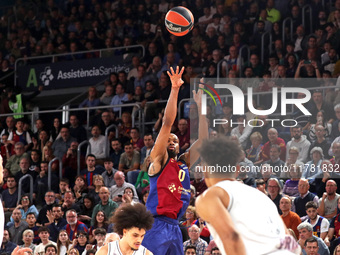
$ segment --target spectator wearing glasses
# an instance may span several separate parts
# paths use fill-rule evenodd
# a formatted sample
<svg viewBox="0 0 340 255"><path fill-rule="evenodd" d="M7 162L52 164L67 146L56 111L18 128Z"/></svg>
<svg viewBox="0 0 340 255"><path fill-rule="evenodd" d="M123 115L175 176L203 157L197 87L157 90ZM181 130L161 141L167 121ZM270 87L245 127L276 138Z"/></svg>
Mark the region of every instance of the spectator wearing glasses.
<svg viewBox="0 0 340 255"><path fill-rule="evenodd" d="M12 155L8 160L5 166L6 169L10 171L12 175L14 175L20 171L20 167L19 162L20 162L22 158L29 158L28 154L25 152L24 148L24 144L20 142L17 142L14 147L15 155Z"/></svg>
<svg viewBox="0 0 340 255"><path fill-rule="evenodd" d="M36 246L37 245L33 244L34 232L30 229L26 229L23 233L23 240L24 244L19 247L22 248L29 248L34 252Z"/></svg>
<svg viewBox="0 0 340 255"><path fill-rule="evenodd" d="M88 231L88 229L86 225L78 220L77 212L75 210L71 209L66 212L66 216L67 224L64 228L68 234L71 241L72 241L77 238L78 238L78 233L80 236L80 234L85 232L86 234ZM73 242L74 245L78 243Z"/></svg>
<svg viewBox="0 0 340 255"><path fill-rule="evenodd" d="M102 112L101 116L101 120L99 122L99 126L102 135L105 135L105 132L106 128L113 124L117 124L114 121L114 117L115 117L113 113L106 110ZM110 139L114 137L114 131L113 129L109 131L109 137Z"/></svg>
<svg viewBox="0 0 340 255"><path fill-rule="evenodd" d="M45 194L45 202L46 204L40 209L39 214L37 219L37 223L40 225L44 225L47 223L49 223L49 221L47 217L47 211L51 211L55 202L55 193L52 191L47 191Z"/></svg>
<svg viewBox="0 0 340 255"><path fill-rule="evenodd" d="M17 209L19 209L22 215L22 219L26 219L26 217L28 214L29 213L34 213L36 217L37 217L39 213L37 209L30 199L29 194L25 194L21 196L21 199L19 203L16 208ZM11 221L13 222L13 220L11 217Z"/></svg>
<svg viewBox="0 0 340 255"><path fill-rule="evenodd" d="M183 243L183 248L185 252L187 246L191 245L195 246L197 255L204 255L204 253L208 245L206 241L205 241L199 237L200 233L200 229L197 225L193 225L189 228L188 233L189 231L189 238L191 238Z"/></svg>
<svg viewBox="0 0 340 255"><path fill-rule="evenodd" d="M88 233L85 231L81 231L77 234L76 238L73 239L72 243L72 248L76 248L79 252L81 254L83 253L85 249L87 244L89 243L88 240Z"/></svg>

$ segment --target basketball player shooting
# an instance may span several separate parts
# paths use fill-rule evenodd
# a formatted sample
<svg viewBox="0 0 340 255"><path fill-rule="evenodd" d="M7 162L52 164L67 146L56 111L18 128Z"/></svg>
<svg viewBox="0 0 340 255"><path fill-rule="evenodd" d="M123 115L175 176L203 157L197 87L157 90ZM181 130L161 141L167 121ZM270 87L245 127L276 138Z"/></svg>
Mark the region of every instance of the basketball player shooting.
<svg viewBox="0 0 340 255"><path fill-rule="evenodd" d="M143 245L155 254L170 255L174 254L178 255L183 254L183 242L178 220L185 212L188 206L190 198L190 178L188 168L190 168L190 159L193 164L198 160L199 154L197 150L201 145L202 140L208 138L208 125L205 116L200 116L199 123L199 139L190 147L189 151L181 155L177 161L176 156L179 152L179 140L176 135L171 133L171 128L175 120L177 112L177 102L179 90L181 86L184 82L181 78L184 70L184 66L180 72L178 66L175 72L172 68L168 72L172 85L171 92L165 109L162 126L151 153L151 164L148 171L150 179L150 191L146 206L149 211L153 214L155 221L151 230L148 230L143 241ZM201 110L201 103L202 89L197 92L193 91L194 95L194 99L198 107L199 113Z"/></svg>
<svg viewBox="0 0 340 255"><path fill-rule="evenodd" d="M218 165L222 167L234 166L236 168L242 152L240 146L233 141L223 137L204 141L199 151L201 156L201 168L205 175L205 179L208 189L196 199L196 209L201 218L205 220L214 239L222 254L222 255L264 254L300 254L300 248L296 241L291 236L287 235L288 231L278 213L275 204L263 193L247 185L236 181L237 171L223 172L214 172L209 170L208 166L214 166Z"/></svg>

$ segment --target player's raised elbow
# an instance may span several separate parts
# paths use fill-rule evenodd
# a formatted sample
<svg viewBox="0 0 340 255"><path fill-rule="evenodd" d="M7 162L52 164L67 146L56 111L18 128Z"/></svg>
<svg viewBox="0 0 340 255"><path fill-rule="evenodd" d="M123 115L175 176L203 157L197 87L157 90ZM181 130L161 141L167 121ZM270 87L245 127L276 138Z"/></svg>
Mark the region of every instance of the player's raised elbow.
<svg viewBox="0 0 340 255"><path fill-rule="evenodd" d="M227 245L230 247L236 246L240 244L242 241L240 234L236 231L235 230L231 230L229 231L224 233L224 238L222 237L221 239L226 241Z"/></svg>
<svg viewBox="0 0 340 255"><path fill-rule="evenodd" d="M236 254L241 255L246 254L244 244L239 233L237 231L231 230L225 236L225 238L221 238L221 239L223 243L224 247L228 254Z"/></svg>

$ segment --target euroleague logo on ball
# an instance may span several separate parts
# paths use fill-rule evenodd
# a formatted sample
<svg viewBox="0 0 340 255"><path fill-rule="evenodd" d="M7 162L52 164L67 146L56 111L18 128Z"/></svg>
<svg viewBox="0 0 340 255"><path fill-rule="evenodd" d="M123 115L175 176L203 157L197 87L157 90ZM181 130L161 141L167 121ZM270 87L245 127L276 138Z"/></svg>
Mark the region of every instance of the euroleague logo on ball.
<svg viewBox="0 0 340 255"><path fill-rule="evenodd" d="M165 17L165 25L168 31L173 34L177 36L183 36L190 32L192 30L194 23L194 19L193 15L190 10L182 6L178 6L173 8L169 10Z"/></svg>

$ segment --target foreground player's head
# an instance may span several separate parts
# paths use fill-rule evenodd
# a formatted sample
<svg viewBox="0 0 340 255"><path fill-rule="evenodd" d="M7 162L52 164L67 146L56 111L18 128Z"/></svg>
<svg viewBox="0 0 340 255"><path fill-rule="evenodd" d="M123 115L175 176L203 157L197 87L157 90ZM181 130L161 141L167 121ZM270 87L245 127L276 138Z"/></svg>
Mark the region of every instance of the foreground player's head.
<svg viewBox="0 0 340 255"><path fill-rule="evenodd" d="M171 133L169 136L168 143L167 151L170 158L175 158L179 152L179 140L177 136L175 134Z"/></svg>
<svg viewBox="0 0 340 255"><path fill-rule="evenodd" d="M112 222L114 225L115 232L124 237L123 238L131 248L133 250L138 250L141 244L145 234L145 232L151 228L154 221L152 214L149 212L143 204L138 203L133 205L129 204L121 207L117 209L112 219Z"/></svg>
<svg viewBox="0 0 340 255"><path fill-rule="evenodd" d="M230 139L223 137L218 138L210 139L203 141L201 146L198 150L200 154L201 160L201 169L204 173L206 178L234 178L237 174L237 165L242 155L242 151L238 143Z"/></svg>

